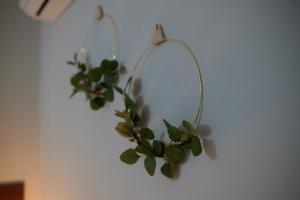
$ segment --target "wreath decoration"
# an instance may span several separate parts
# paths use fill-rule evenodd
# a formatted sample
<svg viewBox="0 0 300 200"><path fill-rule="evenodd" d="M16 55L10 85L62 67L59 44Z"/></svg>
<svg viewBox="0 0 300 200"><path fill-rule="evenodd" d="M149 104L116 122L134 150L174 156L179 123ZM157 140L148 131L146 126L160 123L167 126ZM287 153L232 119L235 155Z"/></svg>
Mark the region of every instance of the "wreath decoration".
<svg viewBox="0 0 300 200"><path fill-rule="evenodd" d="M124 68L120 66L119 62L117 60L117 55L119 51L119 44L117 28L115 20L111 15L104 13L102 7L98 7L96 18L93 21L87 31L83 45L83 46L79 52L75 53L73 61L68 61L67 63L75 67L78 71L71 77L70 82L73 87L73 91L70 98L79 92L83 92L86 96L86 99L90 102L90 106L92 110L98 110L102 108L106 102L112 102L114 99L114 89L118 89L117 84L119 78L119 74L124 72ZM90 36L97 23L104 17L110 20L113 26L113 30L115 39L114 47L112 49L114 53L111 60L107 59L102 60L99 66L93 67L89 64L88 59L89 42Z"/></svg>
<svg viewBox="0 0 300 200"><path fill-rule="evenodd" d="M194 156L199 156L202 152L201 138L199 136L199 130L201 130L200 121L203 109L203 81L199 65L196 57L193 52L186 43L179 39L175 38L165 38L161 25L156 25L156 29L152 41L152 45L143 52L136 64L133 71L133 75L129 78L125 87L123 90L118 90L119 93L123 95L125 109L121 111L117 110L115 112L115 116L122 118L122 121L116 125L115 129L118 133L132 142L136 143L135 147L125 150L120 156L120 160L129 165L135 164L140 158L144 157L144 166L147 172L150 176L154 175L156 167L156 159L163 159L165 163L161 166L160 170L163 175L171 179L176 178L179 167L185 160L190 151L191 151ZM143 126L141 122L141 116L139 112L137 100L134 100L130 95L132 83L136 80L137 74L137 69L142 59L149 55L152 50L164 42L171 42L176 43L184 47L189 53L193 59L200 84L200 93L201 95L195 121L191 123L185 120L182 121L182 125L180 128L163 119L170 141L168 144L163 141L155 138L154 131L148 127Z"/></svg>

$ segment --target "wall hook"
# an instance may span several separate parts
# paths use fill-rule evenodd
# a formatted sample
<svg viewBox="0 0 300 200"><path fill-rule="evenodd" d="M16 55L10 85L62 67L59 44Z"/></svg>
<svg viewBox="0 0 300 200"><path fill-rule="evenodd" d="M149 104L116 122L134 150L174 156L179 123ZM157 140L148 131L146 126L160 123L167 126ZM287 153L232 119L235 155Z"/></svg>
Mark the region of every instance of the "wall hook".
<svg viewBox="0 0 300 200"><path fill-rule="evenodd" d="M152 44L155 46L157 46L166 41L166 38L161 24L156 24L154 33L152 39Z"/></svg>
<svg viewBox="0 0 300 200"><path fill-rule="evenodd" d="M96 18L97 20L101 20L104 16L104 14L102 6L98 6L96 14Z"/></svg>

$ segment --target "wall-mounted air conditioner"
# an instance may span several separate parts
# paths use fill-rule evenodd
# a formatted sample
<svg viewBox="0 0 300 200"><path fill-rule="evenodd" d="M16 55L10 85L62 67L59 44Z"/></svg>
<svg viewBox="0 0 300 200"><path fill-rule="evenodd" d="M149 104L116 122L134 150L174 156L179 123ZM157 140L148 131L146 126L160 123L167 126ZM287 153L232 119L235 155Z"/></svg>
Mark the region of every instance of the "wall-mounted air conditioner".
<svg viewBox="0 0 300 200"><path fill-rule="evenodd" d="M73 0L20 0L19 4L21 8L25 13L33 18L38 20L51 22L56 20L59 16L63 14L63 13Z"/></svg>

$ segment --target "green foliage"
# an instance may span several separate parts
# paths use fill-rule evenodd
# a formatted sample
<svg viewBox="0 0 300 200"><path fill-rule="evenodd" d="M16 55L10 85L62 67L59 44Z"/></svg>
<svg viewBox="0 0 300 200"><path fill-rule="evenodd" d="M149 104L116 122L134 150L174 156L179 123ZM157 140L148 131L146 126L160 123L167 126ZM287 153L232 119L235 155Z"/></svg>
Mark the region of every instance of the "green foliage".
<svg viewBox="0 0 300 200"><path fill-rule="evenodd" d="M131 121L130 120L130 113L127 111L122 111L116 110L115 113L115 115L121 118L122 118L127 122Z"/></svg>
<svg viewBox="0 0 300 200"><path fill-rule="evenodd" d="M138 106L137 102L135 102L130 98L128 94L124 93L125 110L126 111L130 113L130 118L133 124L136 126L138 125L140 121L140 117L137 112L137 108Z"/></svg>
<svg viewBox="0 0 300 200"><path fill-rule="evenodd" d="M78 67L81 72L84 72L86 69L87 68L85 64L81 63L78 63Z"/></svg>
<svg viewBox="0 0 300 200"><path fill-rule="evenodd" d="M192 152L194 156L197 156L201 154L202 152L202 146L200 141L198 137L196 136L192 136Z"/></svg>
<svg viewBox="0 0 300 200"><path fill-rule="evenodd" d="M184 120L182 123L183 125L190 134L195 134L196 132L196 130L192 124Z"/></svg>
<svg viewBox="0 0 300 200"><path fill-rule="evenodd" d="M123 95L123 90L119 87L118 86L114 86L114 88L119 94Z"/></svg>
<svg viewBox="0 0 300 200"><path fill-rule="evenodd" d="M142 154L144 154L148 156L152 156L154 155L153 152L151 144L146 140L141 140L140 144L136 147L136 151Z"/></svg>
<svg viewBox="0 0 300 200"><path fill-rule="evenodd" d="M115 115L123 120L116 125L115 130L122 136L126 138L130 141L136 143L135 149L129 148L120 155L120 160L127 164L131 165L137 162L140 157L145 157L144 162L144 166L147 172L150 176L154 175L157 163L156 162L156 158L161 158L166 162L161 166L160 170L163 175L169 178L174 178L179 165L182 164L191 149L193 156L199 156L202 152L202 147L201 142L197 135L197 127L194 127L189 121L182 121L183 130L163 119L163 122L166 127L170 142L166 143L160 140L155 140L155 134L150 128L141 126L141 119L138 108L138 103L126 93L127 89L131 87L132 77L129 78L123 90L117 85L120 70L119 63L115 60L110 60L104 59L98 66L91 68L85 64L78 62L76 54L74 56L74 61L68 61L67 63L77 69L77 72L70 78L70 82L73 88L70 98L80 92L84 93L90 104L91 109L96 111L102 108L108 102L113 102L115 95L114 90L123 96L125 107L123 111L116 110Z"/></svg>
<svg viewBox="0 0 300 200"><path fill-rule="evenodd" d="M100 70L100 67L95 67L97 68L90 69L88 73L88 79L92 82L99 82L101 78L102 74Z"/></svg>
<svg viewBox="0 0 300 200"><path fill-rule="evenodd" d="M108 73L108 72L104 74L104 82L107 87L113 87L111 86L115 83L113 82L116 82L116 75L114 74Z"/></svg>
<svg viewBox="0 0 300 200"><path fill-rule="evenodd" d="M147 139L151 140L154 139L154 134L152 130L146 127L142 128L140 131L140 135L142 139Z"/></svg>
<svg viewBox="0 0 300 200"><path fill-rule="evenodd" d="M192 141L190 140L188 140L184 142L179 145L180 147L186 151L189 151L192 147Z"/></svg>
<svg viewBox="0 0 300 200"><path fill-rule="evenodd" d="M124 96L125 100L125 104L126 110L131 109L134 107L134 101L130 98L128 94L125 93L125 98Z"/></svg>
<svg viewBox="0 0 300 200"><path fill-rule="evenodd" d="M125 151L121 154L120 159L122 161L127 164L131 165L137 162L137 161L140 157L136 152L134 149L129 149Z"/></svg>
<svg viewBox="0 0 300 200"><path fill-rule="evenodd" d="M118 67L118 62L116 60L112 60L114 61L109 62L108 71L112 71L111 72L115 71Z"/></svg>
<svg viewBox="0 0 300 200"><path fill-rule="evenodd" d="M173 178L175 177L175 171L174 166L173 166L169 163L165 163L161 168L161 173L167 177L172 179Z"/></svg>
<svg viewBox="0 0 300 200"><path fill-rule="evenodd" d="M150 176L153 176L155 172L156 164L156 162L155 157L151 156L147 156L144 161L144 165L146 170Z"/></svg>
<svg viewBox="0 0 300 200"><path fill-rule="evenodd" d="M97 97L95 98L90 100L90 105L92 109L92 110L96 111L103 107L105 103L105 100L103 98Z"/></svg>
<svg viewBox="0 0 300 200"><path fill-rule="evenodd" d="M171 125L169 122L164 119L163 120L163 121L165 125L167 128L168 133L169 137L172 141L178 142L180 141L184 141L189 138L188 137L187 133L180 129L176 127Z"/></svg>
<svg viewBox="0 0 300 200"><path fill-rule="evenodd" d="M185 152L184 151L180 146L170 146L168 147L167 147L165 151L167 159L171 162L175 164L179 164L180 163L184 160L185 156Z"/></svg>
<svg viewBox="0 0 300 200"><path fill-rule="evenodd" d="M67 61L67 64L75 66L77 64L75 62L71 61Z"/></svg>
<svg viewBox="0 0 300 200"><path fill-rule="evenodd" d="M112 90L112 88L108 88L103 94L105 100L108 101L112 102L114 98L113 88Z"/></svg>
<svg viewBox="0 0 300 200"><path fill-rule="evenodd" d="M155 138L154 132L149 127L142 127L139 123L140 118L139 111L137 108L137 102L134 100L125 92L132 79L131 77L127 82L125 89L123 90L117 87L118 92L123 95L125 109L122 111L117 110L114 114L124 120L123 122L119 122L116 127L116 131L133 142L137 143L136 149L129 149L122 153L121 158L122 161L128 164L134 164L141 157L145 157L144 162L144 166L147 172L150 176L154 175L156 167L156 158L162 158L165 162L161 167L161 173L165 176L172 179L176 176L176 171L181 163L182 164L185 159L187 154L192 150L193 155L197 156L201 154L202 148L200 140L196 135L196 128L190 123L184 120L182 124L185 130L183 130L171 124L166 119L162 120L166 127L168 135L171 141L168 145L162 141L153 139Z"/></svg>
<svg viewBox="0 0 300 200"><path fill-rule="evenodd" d="M127 88L131 82L133 77L131 76L127 81L126 86L125 84L124 91L128 90L127 89Z"/></svg>
<svg viewBox="0 0 300 200"><path fill-rule="evenodd" d="M75 89L80 89L81 83L86 77L84 74L85 73L80 72L71 77L70 82L73 86Z"/></svg>
<svg viewBox="0 0 300 200"><path fill-rule="evenodd" d="M100 65L101 69L101 70L103 73L107 71L110 61L106 59L104 59L104 61L103 59Z"/></svg>
<svg viewBox="0 0 300 200"><path fill-rule="evenodd" d="M73 91L69 97L70 98L71 98L79 92L79 89L74 88Z"/></svg>
<svg viewBox="0 0 300 200"><path fill-rule="evenodd" d="M131 138L132 138L134 134L133 131L132 127L130 126L131 125L125 122L119 122L116 127L115 129L118 133L124 137Z"/></svg>
<svg viewBox="0 0 300 200"><path fill-rule="evenodd" d="M85 93L86 97L90 102L90 105L93 110L99 110L104 106L106 102L112 102L114 99L114 90L122 94L124 92L116 85L118 80L119 63L115 60L110 60L104 59L99 66L90 69L83 63L78 62L75 54L74 61L68 61L67 64L71 65L77 68L78 72L70 78L70 82L73 87L73 91L69 98L71 98L78 93L81 92Z"/></svg>
<svg viewBox="0 0 300 200"><path fill-rule="evenodd" d="M154 155L158 157L162 157L164 153L165 149L165 145L162 141L154 140L153 143L153 151Z"/></svg>

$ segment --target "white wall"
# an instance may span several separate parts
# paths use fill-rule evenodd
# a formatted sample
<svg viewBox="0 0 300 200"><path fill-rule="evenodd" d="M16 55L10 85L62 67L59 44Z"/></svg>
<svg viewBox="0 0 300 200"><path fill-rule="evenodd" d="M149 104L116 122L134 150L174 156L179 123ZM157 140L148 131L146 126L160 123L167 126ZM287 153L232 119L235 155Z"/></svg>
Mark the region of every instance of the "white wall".
<svg viewBox="0 0 300 200"><path fill-rule="evenodd" d="M77 0L56 24L42 24L40 43L41 51L40 107L41 125L41 164L43 183L43 200L72 200L91 199L114 200L149 199L168 200L174 199L237 200L280 200L284 199L295 200L300 198L299 188L300 182L300 149L299 145L300 115L300 68L300 23L300 1L290 0L118 0ZM113 115L112 110L123 107L120 99L98 112L91 112L82 95L68 101L71 90L69 79L74 70L65 64L66 60L71 59L73 52L80 47L84 34L94 14L96 6L100 4L117 19L121 38L121 59L130 71L137 58L149 43L155 23L163 23L167 35L181 37L192 47L200 61L205 81L205 111L203 121L211 126L217 149L217 158L214 162L204 155L196 159L192 157L182 168L180 179L171 181L160 175L158 169L154 177L149 177L144 170L142 161L134 166L127 166L119 161L119 154L131 144L114 132L114 126L117 120ZM195 78L191 71L190 60L180 53L181 49L170 45L157 50L145 64L144 85L151 93L145 99L152 109L152 125L157 124L163 116L175 122L185 119L192 119L194 106L197 95L194 81L187 81ZM106 43L111 40L108 22L99 25L99 37L93 39L100 44L94 46L99 58L110 55ZM158 93L153 92L158 83L162 87ZM179 96L174 96L179 91L184 92ZM121 84L126 80L122 77ZM168 72L165 77L161 75Z"/></svg>
<svg viewBox="0 0 300 200"><path fill-rule="evenodd" d="M18 7L18 1L14 1L0 0L0 95L0 182L8 182L21 180L25 182L25 195L26 200L39 200L39 178L38 157L39 159L38 144L39 140L38 135L38 72L39 53L38 49L39 35L39 25L22 14Z"/></svg>

